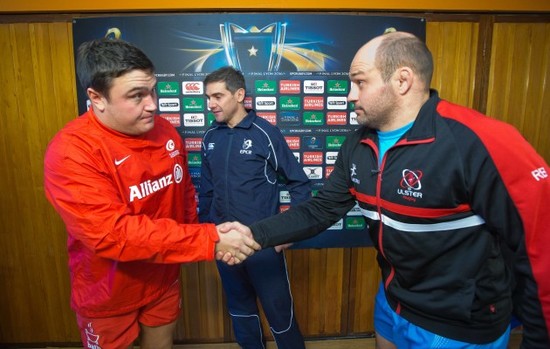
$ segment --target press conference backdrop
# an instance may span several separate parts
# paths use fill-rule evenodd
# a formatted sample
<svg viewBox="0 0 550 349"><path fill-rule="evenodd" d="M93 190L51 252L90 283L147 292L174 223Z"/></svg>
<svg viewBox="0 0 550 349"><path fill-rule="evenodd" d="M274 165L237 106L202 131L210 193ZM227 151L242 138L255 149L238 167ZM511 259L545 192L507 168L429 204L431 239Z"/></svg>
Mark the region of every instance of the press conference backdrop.
<svg viewBox="0 0 550 349"><path fill-rule="evenodd" d="M312 183L314 196L332 170L340 147L349 133L358 127L356 116L347 100L350 85L348 77L349 66L357 49L370 39L385 32L395 30L412 32L425 41L425 20L421 18L407 18L368 16L301 14L183 14L175 15L131 16L74 19L73 37L75 49L84 41L103 37L124 39L141 48L152 60L156 68L158 103L158 113L176 128L185 142L189 155L189 170L195 186L199 190L201 165L201 136L215 119L208 109L202 81L207 74L223 66L230 65L242 71L247 83L246 108L255 109L259 115L278 127ZM365 230L365 221L357 206L343 218L322 234L295 244L292 248L314 248L368 246L372 244ZM290 196L281 178L279 195L280 211L289 209ZM79 112L83 113L90 106L84 90L77 86Z"/></svg>

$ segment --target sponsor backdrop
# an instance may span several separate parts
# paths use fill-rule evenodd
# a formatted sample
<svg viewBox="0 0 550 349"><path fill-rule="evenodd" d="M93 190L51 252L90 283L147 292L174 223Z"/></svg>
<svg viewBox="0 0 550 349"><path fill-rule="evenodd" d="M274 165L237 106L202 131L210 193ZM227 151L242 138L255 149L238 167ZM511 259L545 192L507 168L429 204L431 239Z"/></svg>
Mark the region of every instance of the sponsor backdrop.
<svg viewBox="0 0 550 349"><path fill-rule="evenodd" d="M407 18L343 15L296 14L185 14L177 15L128 16L74 19L73 36L75 49L84 41L106 36L124 39L140 47L152 60L156 67L158 103L158 113L176 127L184 140L189 154L189 169L196 188L200 186L201 148L201 136L214 119L208 109L202 81L209 72L226 65L232 65L244 73L247 84L246 107L255 109L259 115L280 128L288 143L312 183L313 195L323 186L323 182L331 173L339 149L347 134L358 127L353 107L346 102L349 89L348 69L356 50L371 38L391 30L409 31L425 41L425 21L420 18ZM293 248L351 247L372 245L365 231L365 220L356 206L342 219L320 236L294 244ZM281 182L280 187L280 211L289 208L290 195ZM77 86L79 110L82 114L88 105L84 89Z"/></svg>

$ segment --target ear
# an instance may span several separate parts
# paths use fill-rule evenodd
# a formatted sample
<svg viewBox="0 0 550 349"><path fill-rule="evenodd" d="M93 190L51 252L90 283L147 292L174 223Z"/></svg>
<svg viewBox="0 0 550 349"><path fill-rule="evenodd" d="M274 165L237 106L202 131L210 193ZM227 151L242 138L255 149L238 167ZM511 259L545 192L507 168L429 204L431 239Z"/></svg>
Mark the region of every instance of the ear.
<svg viewBox="0 0 550 349"><path fill-rule="evenodd" d="M414 80L414 74L412 70L408 67L402 67L396 70L395 77L395 81L397 92L401 95L406 94L412 87Z"/></svg>
<svg viewBox="0 0 550 349"><path fill-rule="evenodd" d="M93 106L95 111L103 112L105 109L105 100L102 94L98 92L91 88L87 88L86 92Z"/></svg>
<svg viewBox="0 0 550 349"><path fill-rule="evenodd" d="M244 100L246 92L244 88L241 88L237 90L235 94L236 94L237 101L240 103L242 103Z"/></svg>

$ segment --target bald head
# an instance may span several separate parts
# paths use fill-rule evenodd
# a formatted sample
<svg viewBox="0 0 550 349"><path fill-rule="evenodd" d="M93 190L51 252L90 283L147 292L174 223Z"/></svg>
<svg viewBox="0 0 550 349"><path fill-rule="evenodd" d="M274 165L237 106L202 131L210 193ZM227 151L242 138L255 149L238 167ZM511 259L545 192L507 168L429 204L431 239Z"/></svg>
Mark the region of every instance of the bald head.
<svg viewBox="0 0 550 349"><path fill-rule="evenodd" d="M385 82L389 81L392 75L398 68L405 67L409 67L419 78L424 85L427 91L430 87L433 71L433 61L432 56L425 43L412 34L404 32L392 32L374 38L359 49L353 61L363 61L374 62L375 69L379 70L382 78Z"/></svg>

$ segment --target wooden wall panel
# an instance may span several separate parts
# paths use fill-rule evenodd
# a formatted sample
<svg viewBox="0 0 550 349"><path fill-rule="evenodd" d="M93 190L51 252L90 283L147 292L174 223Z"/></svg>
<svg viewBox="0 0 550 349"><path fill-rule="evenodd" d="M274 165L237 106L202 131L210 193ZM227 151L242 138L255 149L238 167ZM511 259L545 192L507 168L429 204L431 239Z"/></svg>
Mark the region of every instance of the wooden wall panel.
<svg viewBox="0 0 550 349"><path fill-rule="evenodd" d="M349 290L349 325L348 334L365 334L374 332L374 321L373 317L374 311L374 298L378 289L381 278L381 275L376 258L377 253L374 247L365 247L363 248L356 248L352 250L350 283Z"/></svg>
<svg viewBox="0 0 550 349"><path fill-rule="evenodd" d="M0 24L0 80L3 84L0 100L1 111L0 126L2 157L0 161L0 183L2 194L0 243L3 252L0 258L0 278L2 282L0 289L0 340L14 342L79 341L73 314L69 307L68 277L64 227L46 201L42 187L43 155L48 141L63 124L76 115L75 93L72 52L71 26L65 23Z"/></svg>
<svg viewBox="0 0 550 349"><path fill-rule="evenodd" d="M342 324L342 312L348 312L342 305L347 293L347 281L349 277L347 249L339 248L324 249L289 250L287 254L287 262L296 310L296 317L303 334L308 337L331 336L339 335L343 331Z"/></svg>
<svg viewBox="0 0 550 349"><path fill-rule="evenodd" d="M215 263L216 262L200 262L187 264L182 266L182 302L181 317L176 331L175 340L182 342L222 342L227 339L230 331L229 325L229 321L224 301L221 283Z"/></svg>
<svg viewBox="0 0 550 349"><path fill-rule="evenodd" d="M515 126L545 159L550 163L550 37L550 23L495 23L493 37L492 53L487 110L487 114L494 117L505 121Z"/></svg>
<svg viewBox="0 0 550 349"><path fill-rule="evenodd" d="M476 61L479 24L470 22L428 22L426 26L426 42L428 47L432 53L434 62L434 72L432 80L432 87L439 91L440 97L455 103L471 107L473 107L475 81Z"/></svg>

